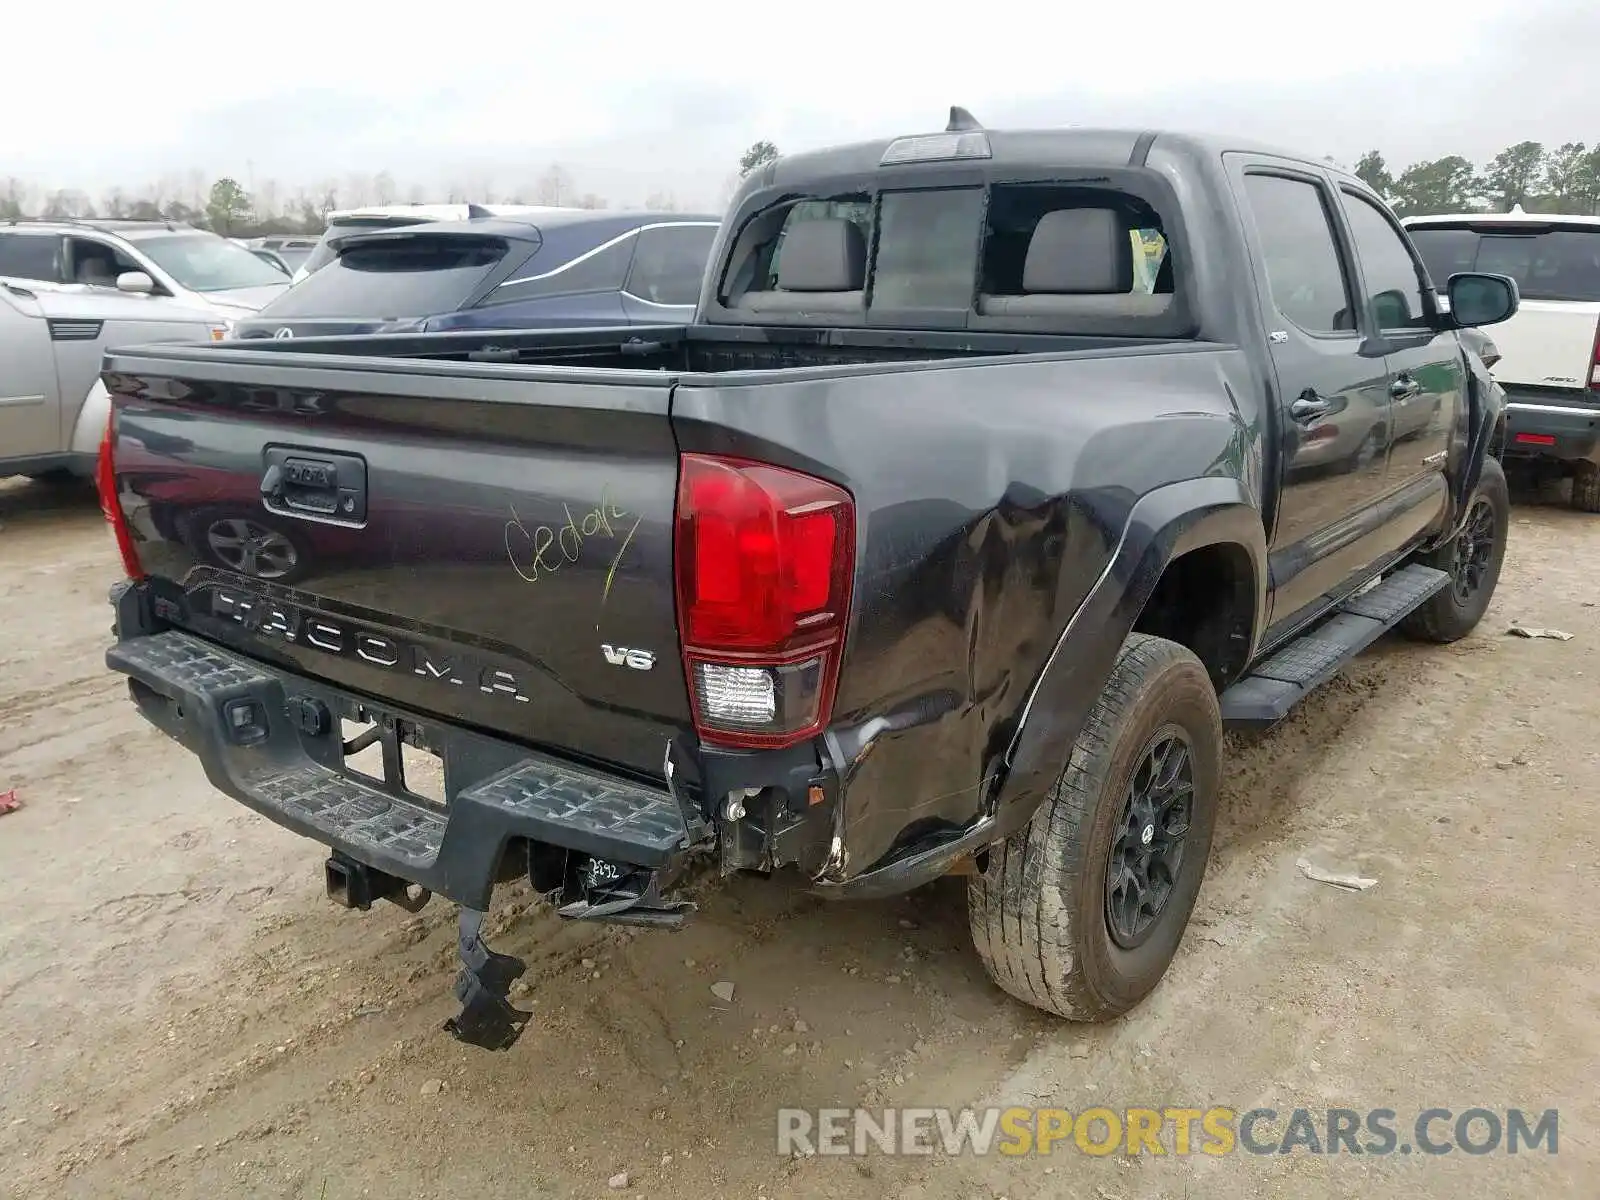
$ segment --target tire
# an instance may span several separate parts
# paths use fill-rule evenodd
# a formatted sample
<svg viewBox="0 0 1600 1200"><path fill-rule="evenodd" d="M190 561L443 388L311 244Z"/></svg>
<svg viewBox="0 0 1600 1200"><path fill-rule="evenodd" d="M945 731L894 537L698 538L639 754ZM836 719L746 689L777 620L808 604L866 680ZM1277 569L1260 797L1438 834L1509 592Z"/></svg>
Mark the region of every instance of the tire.
<svg viewBox="0 0 1600 1200"><path fill-rule="evenodd" d="M1102 1021L1122 1015L1145 998L1161 981L1181 942L1204 873L1212 839L1221 775L1223 729L1216 693L1202 663L1185 646L1136 633L1125 641L1108 680L1050 793L1025 827L989 851L984 871L968 880L968 916L975 947L991 978L1010 995L1037 1008L1077 1021ZM1149 846L1154 820L1142 826L1143 837L1123 840L1130 792L1143 776L1149 750L1174 734L1187 744L1191 784L1187 833L1163 903L1140 940L1130 946L1113 932L1113 898L1106 885L1113 854L1124 858L1123 846Z"/></svg>
<svg viewBox="0 0 1600 1200"><path fill-rule="evenodd" d="M1510 517L1509 491L1500 461L1486 457L1477 487L1469 500L1467 525L1462 535L1418 560L1423 564L1449 573L1452 582L1407 616L1397 625L1401 634L1419 641L1451 643L1469 634L1480 622L1493 596L1503 562ZM1476 571L1467 571L1468 565L1476 565Z"/></svg>
<svg viewBox="0 0 1600 1200"><path fill-rule="evenodd" d="M1575 510L1590 513L1600 513L1600 467L1594 462L1584 460L1577 462L1572 479L1571 504Z"/></svg>

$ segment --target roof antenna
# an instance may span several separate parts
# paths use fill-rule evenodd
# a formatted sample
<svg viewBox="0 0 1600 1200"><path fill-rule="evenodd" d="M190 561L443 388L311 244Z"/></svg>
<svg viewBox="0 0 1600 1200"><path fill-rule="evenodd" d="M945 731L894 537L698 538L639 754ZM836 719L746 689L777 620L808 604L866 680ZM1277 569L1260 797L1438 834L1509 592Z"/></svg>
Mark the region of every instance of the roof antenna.
<svg viewBox="0 0 1600 1200"><path fill-rule="evenodd" d="M964 132L978 130L983 128L974 116L965 108L958 106L952 106L946 132Z"/></svg>
<svg viewBox="0 0 1600 1200"><path fill-rule="evenodd" d="M491 218L495 215L489 210L476 204L469 202L466 206L468 219L474 219Z"/></svg>

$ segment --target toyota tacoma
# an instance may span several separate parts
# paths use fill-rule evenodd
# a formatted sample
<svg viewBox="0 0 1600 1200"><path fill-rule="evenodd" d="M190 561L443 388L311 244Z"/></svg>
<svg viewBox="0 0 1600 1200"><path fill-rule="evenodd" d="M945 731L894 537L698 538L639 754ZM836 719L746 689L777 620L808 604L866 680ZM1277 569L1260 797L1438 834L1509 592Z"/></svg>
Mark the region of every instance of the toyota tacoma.
<svg viewBox="0 0 1600 1200"><path fill-rule="evenodd" d="M964 874L976 951L1005 992L1069 1019L1102 1020L1130 1010L1160 982L1185 932L1212 843L1228 730L1264 731L1387 630L1438 643L1465 637L1483 616L1500 572L1508 526L1502 393L1457 331L1512 317L1520 297L1510 277L1466 271L1435 282L1394 216L1361 180L1315 158L1229 140L1136 130L990 131L956 108L946 129L785 157L751 174L723 218L691 324L544 331L428 333L117 348L102 363L112 409L99 466L100 493L128 577L112 588L115 640L106 657L144 716L196 755L218 791L328 848L327 891L346 906L443 898L460 907L457 1037L508 1046L527 1018L507 997L521 963L486 947L480 927L497 883L523 877L566 918L675 927L693 912L680 887L691 871L793 872L828 897L884 897ZM410 770L421 755L442 765L443 789L429 796ZM349 760L377 747L382 768L358 771Z"/></svg>

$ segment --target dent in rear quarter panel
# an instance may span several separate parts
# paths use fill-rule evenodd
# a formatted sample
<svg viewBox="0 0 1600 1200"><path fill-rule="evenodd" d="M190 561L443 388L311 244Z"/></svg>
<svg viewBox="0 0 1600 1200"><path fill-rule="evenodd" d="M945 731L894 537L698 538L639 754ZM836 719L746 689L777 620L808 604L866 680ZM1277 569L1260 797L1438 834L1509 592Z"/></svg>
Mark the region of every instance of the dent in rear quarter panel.
<svg viewBox="0 0 1600 1200"><path fill-rule="evenodd" d="M1248 477L1248 493L1259 498L1259 460L1250 423L1237 409L1223 372L1244 372L1236 351L1188 350L1043 361L991 362L862 372L796 371L780 382L760 375L684 378L672 410L682 450L743 454L827 476L852 490L858 511L858 559L853 608L834 715L835 731L888 717L892 728L877 735L851 762L843 833L848 875L881 859L903 832L922 823L964 824L976 815L985 766L999 754L1030 689L1067 622L1111 559L1137 498L1166 483L1212 474Z"/></svg>
<svg viewBox="0 0 1600 1200"><path fill-rule="evenodd" d="M221 355L216 363L148 363L144 370L108 373L118 414L117 469L125 506L149 539L139 546L145 567L182 598L181 624L250 654L399 705L652 777L660 774L666 739L690 728L671 586L671 529L677 469L665 380L598 387L496 376L496 370L457 366L463 375L318 369L261 365L230 366ZM262 504L263 446L269 443L359 456L366 464L368 517L360 528L282 516ZM208 556L201 528L218 514L236 514L286 532L300 550L302 567L288 579L251 579ZM648 672L608 664L601 643L651 650L656 660ZM246 598L254 625L219 614L219 595ZM310 638L310 619L341 629L342 637ZM543 530L550 533L542 569L534 553ZM381 638L390 647L362 654L366 636ZM581 543L561 532L570 519L586 534ZM257 386L280 373L296 387Z"/></svg>

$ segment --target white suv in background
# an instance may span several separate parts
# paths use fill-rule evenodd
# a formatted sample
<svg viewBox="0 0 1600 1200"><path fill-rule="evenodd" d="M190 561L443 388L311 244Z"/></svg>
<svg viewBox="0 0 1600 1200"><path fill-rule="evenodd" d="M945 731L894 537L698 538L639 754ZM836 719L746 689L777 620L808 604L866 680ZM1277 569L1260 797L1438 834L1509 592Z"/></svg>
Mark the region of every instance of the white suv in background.
<svg viewBox="0 0 1600 1200"><path fill-rule="evenodd" d="M1442 290L1451 274L1468 270L1509 275L1519 284L1522 302L1516 316L1494 328L1493 339L1500 355L1492 371L1507 393L1506 462L1540 473L1571 476L1573 507L1600 513L1600 216L1530 214L1518 207L1506 214L1446 214L1408 217L1403 222L1426 265L1434 285Z"/></svg>
<svg viewBox="0 0 1600 1200"><path fill-rule="evenodd" d="M172 221L0 221L0 476L91 472L105 420L105 404L90 403L106 349L128 344L226 337L235 321L251 315L289 286L284 273L226 238Z"/></svg>

